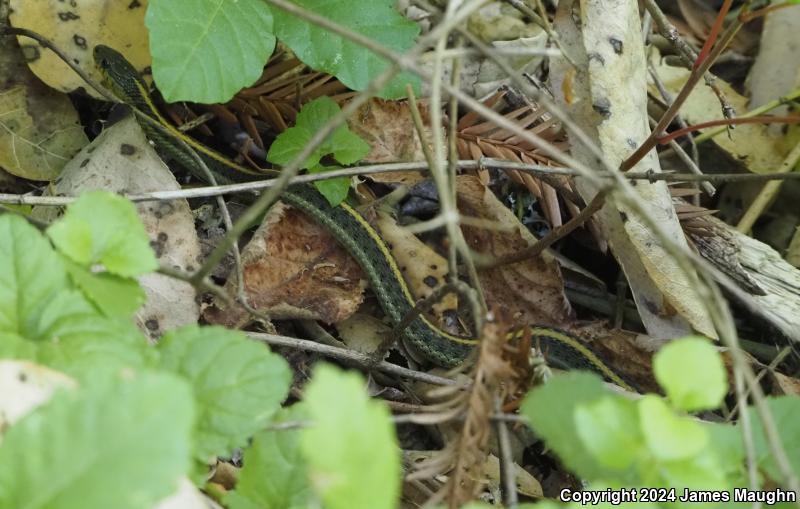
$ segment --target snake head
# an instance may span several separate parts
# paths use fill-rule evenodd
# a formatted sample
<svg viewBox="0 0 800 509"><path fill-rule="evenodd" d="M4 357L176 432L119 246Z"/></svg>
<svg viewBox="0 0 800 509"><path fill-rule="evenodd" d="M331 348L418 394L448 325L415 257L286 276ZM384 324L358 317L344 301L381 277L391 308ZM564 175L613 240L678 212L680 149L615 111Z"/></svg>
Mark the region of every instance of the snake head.
<svg viewBox="0 0 800 509"><path fill-rule="evenodd" d="M104 45L98 45L94 47L93 53L95 64L103 78L103 85L110 90L121 99L128 100L131 98L131 86L144 83L139 73L129 61L120 53L114 49Z"/></svg>

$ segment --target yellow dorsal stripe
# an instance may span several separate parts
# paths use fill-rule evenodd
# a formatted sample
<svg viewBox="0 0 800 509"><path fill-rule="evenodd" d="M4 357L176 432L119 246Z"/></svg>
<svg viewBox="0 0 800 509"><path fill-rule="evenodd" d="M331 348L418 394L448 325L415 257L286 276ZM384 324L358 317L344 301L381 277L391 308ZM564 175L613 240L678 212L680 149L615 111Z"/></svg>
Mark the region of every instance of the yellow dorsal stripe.
<svg viewBox="0 0 800 509"><path fill-rule="evenodd" d="M149 110L155 117L158 122L174 136L183 141L195 150L212 159L224 165L234 169L240 172L256 176L264 176L264 174L235 162L223 155L205 146L190 136L187 135L176 128L163 116L153 102L151 96L142 83L138 80L133 80L140 96Z"/></svg>

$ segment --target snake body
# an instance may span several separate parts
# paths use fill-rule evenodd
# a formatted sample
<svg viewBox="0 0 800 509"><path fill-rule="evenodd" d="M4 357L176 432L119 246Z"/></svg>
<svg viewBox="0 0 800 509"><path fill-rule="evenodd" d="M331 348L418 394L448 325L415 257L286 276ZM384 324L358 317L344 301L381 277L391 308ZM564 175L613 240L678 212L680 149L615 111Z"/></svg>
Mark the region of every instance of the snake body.
<svg viewBox="0 0 800 509"><path fill-rule="evenodd" d="M392 254L380 235L360 213L345 203L334 207L310 184L290 186L281 196L282 200L302 211L330 232L336 239L362 267L384 312L394 327L417 305ZM264 174L239 164L205 146L178 130L161 115L151 98L148 87L134 67L117 51L106 46L98 45L94 50L95 62L104 77L105 85L121 100L158 123L164 129L158 129L149 122L140 120L140 125L159 151L173 159L201 180L207 182L208 178L185 147L175 141L179 139L203 158L218 184L223 184L252 180ZM610 367L581 340L557 328L537 325L510 331L508 340L527 334L564 367L594 371L609 381L633 391L633 387ZM422 315L418 315L402 330L402 339L428 360L439 366L450 367L460 364L475 347L477 340L451 334L443 330Z"/></svg>

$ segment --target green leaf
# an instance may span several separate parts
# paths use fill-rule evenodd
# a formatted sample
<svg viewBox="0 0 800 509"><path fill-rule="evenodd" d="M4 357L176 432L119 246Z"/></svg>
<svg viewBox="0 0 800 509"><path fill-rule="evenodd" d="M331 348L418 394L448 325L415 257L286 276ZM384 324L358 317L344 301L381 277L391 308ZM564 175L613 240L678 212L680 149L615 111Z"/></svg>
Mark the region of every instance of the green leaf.
<svg viewBox="0 0 800 509"><path fill-rule="evenodd" d="M165 334L158 344L162 367L184 376L192 384L198 411L198 424L195 457L202 462L208 462L212 457L230 454L234 448L243 446L249 437L265 426L287 395L291 378L291 373L285 360L264 345L247 339L242 333L218 327L201 327L191 326Z"/></svg>
<svg viewBox="0 0 800 509"><path fill-rule="evenodd" d="M800 398L793 396L784 396L775 398L767 398L767 404L769 409L783 449L794 471L800 471L800 428L797 424L800 420ZM779 482L783 481L783 475L772 453L761 421L756 410L752 407L748 409L753 431L753 440L758 464L774 481Z"/></svg>
<svg viewBox="0 0 800 509"><path fill-rule="evenodd" d="M576 427L575 410L578 404L589 404L603 398L608 394L601 379L594 374L582 372L571 372L564 375L553 377L548 383L529 392L524 400L521 408L522 412L528 419L534 432L543 438L549 447L553 449L568 468L580 476L589 479L601 478L606 470L585 447Z"/></svg>
<svg viewBox="0 0 800 509"><path fill-rule="evenodd" d="M59 293L42 311L36 332L35 338L41 340L52 340L63 343L78 337L82 338L91 337L108 341L133 341L145 343L144 338L130 320L106 317L100 314L94 306L87 301L78 290L66 290Z"/></svg>
<svg viewBox="0 0 800 509"><path fill-rule="evenodd" d="M326 198L330 205L335 207L344 201L347 197L350 187L350 179L347 177L338 177L319 181L315 181L314 184L318 191ZM318 165L309 169L310 174L324 173L340 167L325 167Z"/></svg>
<svg viewBox="0 0 800 509"><path fill-rule="evenodd" d="M335 160L344 165L350 165L356 163L367 155L370 149L369 145L357 135L345 127L347 126L342 126L335 130L329 144Z"/></svg>
<svg viewBox="0 0 800 509"><path fill-rule="evenodd" d="M708 430L707 432L710 439L709 443L709 447L720 460L720 464L726 467L729 472L744 472L743 468L745 456L741 433L739 429L733 425L727 424L707 422L700 422Z"/></svg>
<svg viewBox="0 0 800 509"><path fill-rule="evenodd" d="M721 464L711 450L706 449L700 451L689 457L674 461L662 461L658 463L658 470L660 475L659 484L675 487L678 493L682 493L684 489L710 491L719 491L728 490L730 487ZM696 504L686 504L687 508ZM719 507L729 507L724 504Z"/></svg>
<svg viewBox="0 0 800 509"><path fill-rule="evenodd" d="M130 320L111 319L101 316L83 315L77 314L59 322L58 327L64 334L54 336L58 341L40 343L37 356L39 362L65 372L80 380L92 369L98 366L102 366L108 369L135 368L152 367L156 365L157 352L149 346L146 339Z"/></svg>
<svg viewBox="0 0 800 509"><path fill-rule="evenodd" d="M366 392L364 380L357 374L342 371L329 365L320 365L315 369L313 377L306 390L305 399L313 424L302 432L301 446L309 466L312 484L327 509L387 509L396 507L402 478L399 449L388 409L380 402L371 400Z"/></svg>
<svg viewBox="0 0 800 509"><path fill-rule="evenodd" d="M10 357L34 359L41 363L59 369L79 378L91 367L101 365L108 367L142 367L152 356L154 351L148 347L147 341L131 320L103 316L76 290L64 289L50 299L31 323L24 342L10 340L0 350Z"/></svg>
<svg viewBox="0 0 800 509"><path fill-rule="evenodd" d="M296 125L279 134L270 147L267 156L267 160L272 163L284 166L288 165L303 149L308 144L312 137L312 133L304 126ZM317 165L324 154L322 152L321 147L317 147L301 165L299 169L306 169Z"/></svg>
<svg viewBox="0 0 800 509"><path fill-rule="evenodd" d="M185 100L202 103L225 103L241 89L252 84L261 76L264 65L274 49L276 40L272 32L273 22L270 10L263 0L150 0L145 20L150 36L153 76L159 90L168 102Z"/></svg>
<svg viewBox="0 0 800 509"><path fill-rule="evenodd" d="M25 337L33 337L42 311L56 295L69 286L67 276L61 260L38 230L19 217L6 214L0 217L0 286L0 332L9 332Z"/></svg>
<svg viewBox="0 0 800 509"><path fill-rule="evenodd" d="M38 351L37 346L34 342L29 341L19 335L12 333L0 332L0 359L36 360L36 356Z"/></svg>
<svg viewBox="0 0 800 509"><path fill-rule="evenodd" d="M301 430L297 429L273 431L260 431L253 438L252 444L244 451L243 465L235 490L225 496L224 501L228 509L304 509L313 505L309 502L312 495L309 484L306 462L302 455L300 445ZM308 417L305 405L301 403L280 411L272 422L276 424L291 421L304 421Z"/></svg>
<svg viewBox="0 0 800 509"><path fill-rule="evenodd" d="M609 395L595 401L577 405L575 409L575 421L577 432L586 448L593 454L598 463L614 470L623 470L631 466L643 451L643 440L639 430L637 410L634 402L626 400L620 397Z"/></svg>
<svg viewBox="0 0 800 509"><path fill-rule="evenodd" d="M46 404L27 415L8 430L0 446L0 507L35 509L44 508L73 509L112 507L118 509L138 509L150 506L176 489L178 479L189 469L193 410L191 392L183 381L171 375L144 373L135 376L99 378L77 390L59 392Z"/></svg>
<svg viewBox="0 0 800 509"><path fill-rule="evenodd" d="M353 90L364 90L370 82L388 67L388 62L362 46L325 29L273 7L275 35L292 49L296 56L314 69L332 74ZM419 32L419 26L402 16L395 10L393 0L293 0L295 4L372 39L379 44L400 53L404 53L412 47ZM403 72L395 78L378 94L385 98L404 98L406 82L418 89L418 78Z"/></svg>
<svg viewBox="0 0 800 509"><path fill-rule="evenodd" d="M327 96L322 96L306 104L297 115L296 125L280 134L270 147L266 160L279 165L287 165L296 157L310 141L314 133L318 131L332 118L341 111L339 106ZM352 164L364 157L369 151L369 145L350 130L343 124L305 160L301 168L308 169L311 175L339 168L335 166L323 166L319 164L322 158L332 154L339 163ZM338 205L346 198L350 185L350 180L345 176L313 183L333 207Z"/></svg>
<svg viewBox="0 0 800 509"><path fill-rule="evenodd" d="M83 193L80 198L68 207L64 216L49 227L47 233L57 248L70 259L79 264L88 267L101 262L109 272L122 276L131 277L155 270L158 264L143 226L132 203L126 199L104 191Z"/></svg>
<svg viewBox="0 0 800 509"><path fill-rule="evenodd" d="M339 107L333 100L326 96L322 96L303 106L297 116L295 126L286 130L277 137L271 146L267 156L267 161L283 166L288 165L302 150L310 141L314 133L320 130L332 118L341 111ZM343 164L353 164L365 156L369 151L369 145L355 134L350 131L345 124L335 130L304 162L300 169L307 169L317 166L322 158L327 155L332 154L337 161Z"/></svg>
<svg viewBox="0 0 800 509"><path fill-rule="evenodd" d="M638 403L640 421L642 432L648 447L655 457L663 461L678 460L689 458L697 454L706 447L709 441L707 429L693 419L675 415L667 405L660 397L653 395L645 395Z"/></svg>
<svg viewBox="0 0 800 509"><path fill-rule="evenodd" d="M93 304L104 314L111 317L123 317L130 318L146 302L146 295L135 279L125 278L105 272L95 273L83 266L75 263L65 257L65 267L72 281Z"/></svg>
<svg viewBox="0 0 800 509"><path fill-rule="evenodd" d="M708 340L700 337L689 337L668 343L655 355L653 363L654 375L672 403L678 408L687 411L694 411L718 408L728 390L727 377L720 355Z"/></svg>

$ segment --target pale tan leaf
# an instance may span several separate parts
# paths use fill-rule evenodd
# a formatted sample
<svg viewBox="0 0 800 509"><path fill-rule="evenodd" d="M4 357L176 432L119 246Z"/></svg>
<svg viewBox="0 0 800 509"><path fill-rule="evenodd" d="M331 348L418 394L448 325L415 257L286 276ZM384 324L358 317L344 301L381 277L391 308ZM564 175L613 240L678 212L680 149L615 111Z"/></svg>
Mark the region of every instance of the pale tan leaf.
<svg viewBox="0 0 800 509"><path fill-rule="evenodd" d="M649 134L647 108L645 60L637 2L630 0L604 0L593 2L560 1L556 19L557 30L562 36L562 47L579 66L578 72L563 60L554 60L552 68L553 90L570 91L569 97L557 93L557 98L576 123L593 138L610 167L618 167ZM645 224L632 211L609 200L595 217L625 273L644 324L650 334L659 337L675 337L685 335L693 329L716 338L715 331L702 300L680 268ZM667 187L664 183L640 183L635 187L641 201L647 205L647 212L675 242L685 242ZM589 167L596 166L597 157L580 142L572 142L571 154ZM639 162L634 171L660 171L660 164L654 150ZM583 179L576 181L576 188L588 203L598 192L596 186Z"/></svg>
<svg viewBox="0 0 800 509"><path fill-rule="evenodd" d="M414 298L417 300L429 297L434 289L444 284L448 271L448 261L406 229L399 226L389 214L378 212L376 223L384 239L388 245ZM451 294L444 297L433 306L434 315L440 318L445 311L457 310L457 298Z"/></svg>
<svg viewBox="0 0 800 509"><path fill-rule="evenodd" d="M3 389L0 393L0 443L2 439L2 433L12 425L31 411L48 401L54 392L60 389L77 387L75 381L62 373L31 362L23 361L1 360L0 365L0 385Z"/></svg>
<svg viewBox="0 0 800 509"><path fill-rule="evenodd" d="M202 493L187 477L181 477L178 481L178 487L175 493L157 503L153 509L208 509L209 505Z"/></svg>
<svg viewBox="0 0 800 509"><path fill-rule="evenodd" d="M515 462L512 466L514 474L517 491L522 495L534 498L543 498L544 496L542 487L539 481ZM490 488L499 489L501 483L499 459L494 454L490 454L486 460L484 467L484 475L488 478L489 482Z"/></svg>
<svg viewBox="0 0 800 509"><path fill-rule="evenodd" d="M744 124L714 137L713 142L728 154L733 161L738 161L748 170L755 173L769 173L779 167L791 147L786 147L780 137L772 136L766 126L759 124ZM696 86L679 112L688 124L697 124L724 118L717 97L708 86ZM689 75L689 71L683 68L669 66L661 59L654 57L653 62L657 73L670 93L677 94ZM726 83L718 78L717 83L724 92L728 100L740 116L748 110L748 101ZM653 85L649 85L654 90Z"/></svg>
<svg viewBox="0 0 800 509"><path fill-rule="evenodd" d="M787 9L783 9L767 15L765 19L758 54L750 70L747 83L750 90L750 107L755 108L787 94L800 86L800 53L797 42L800 31L800 8L795 7ZM789 104L784 104L773 110L773 114L782 115L789 113ZM768 128L771 134L779 135L785 126L775 124Z"/></svg>
<svg viewBox="0 0 800 509"><path fill-rule="evenodd" d="M339 334L339 338L346 344L348 348L366 354L374 354L379 348L383 340L391 335L392 331L391 327L382 320L372 315L361 312L357 312L335 325Z"/></svg>
<svg viewBox="0 0 800 509"><path fill-rule="evenodd" d="M179 190L180 186L173 175L158 156L133 117L129 116L107 129L65 166L62 175L53 187L57 194L76 195L85 190L104 190L121 193L143 193L157 191ZM140 202L136 205L160 264L168 267L190 272L198 268L200 248L192 213L186 200ZM135 316L138 326L153 338L167 331L184 325L196 323L199 317L194 288L188 283L159 274L152 273L141 276L139 281L147 296L147 301ZM57 211L54 207L36 208L34 212L39 218Z"/></svg>

